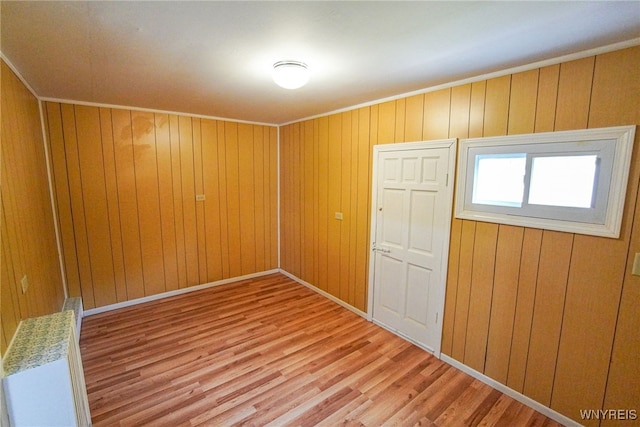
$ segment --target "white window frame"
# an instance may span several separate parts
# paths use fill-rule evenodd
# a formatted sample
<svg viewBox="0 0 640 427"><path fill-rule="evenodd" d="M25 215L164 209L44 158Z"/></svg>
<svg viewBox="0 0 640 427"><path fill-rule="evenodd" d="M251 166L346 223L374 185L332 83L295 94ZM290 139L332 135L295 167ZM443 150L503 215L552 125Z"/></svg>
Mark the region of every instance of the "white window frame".
<svg viewBox="0 0 640 427"><path fill-rule="evenodd" d="M481 138L461 139L460 146L457 173L455 217L457 218L607 237L614 238L619 237L635 133L635 126L622 126L617 127ZM559 155L594 155L598 155L598 169L596 175L594 202L592 208L570 208L554 206L528 205L526 201L528 191L532 158ZM522 207L498 206L471 202L474 184L476 156L486 154L514 154L527 153L527 171L525 177L525 193Z"/></svg>

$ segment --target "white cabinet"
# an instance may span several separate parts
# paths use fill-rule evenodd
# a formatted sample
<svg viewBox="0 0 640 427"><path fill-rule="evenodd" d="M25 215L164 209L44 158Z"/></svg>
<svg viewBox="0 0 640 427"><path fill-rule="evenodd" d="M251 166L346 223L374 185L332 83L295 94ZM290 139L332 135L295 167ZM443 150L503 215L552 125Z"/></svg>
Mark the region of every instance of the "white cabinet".
<svg viewBox="0 0 640 427"><path fill-rule="evenodd" d="M78 343L76 339L74 311L69 310L22 321L4 361L5 378L4 383L8 414L13 427L30 426L91 426L91 420L82 365Z"/></svg>

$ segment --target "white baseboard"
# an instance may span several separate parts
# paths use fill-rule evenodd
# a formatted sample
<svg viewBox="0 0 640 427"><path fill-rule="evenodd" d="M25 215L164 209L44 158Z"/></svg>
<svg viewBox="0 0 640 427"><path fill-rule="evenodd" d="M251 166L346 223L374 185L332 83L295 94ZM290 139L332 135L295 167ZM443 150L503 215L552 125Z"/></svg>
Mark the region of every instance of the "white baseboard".
<svg viewBox="0 0 640 427"><path fill-rule="evenodd" d="M122 302L96 308L90 309L84 311L84 317L131 306L183 294L218 286L271 274L278 273L279 269L273 269L265 271L217 281L204 284L162 293Z"/></svg>
<svg viewBox="0 0 640 427"><path fill-rule="evenodd" d="M579 427L583 425L571 419L532 399L477 371L446 355L441 353L441 360L486 384L508 396L550 418L567 427Z"/></svg>
<svg viewBox="0 0 640 427"><path fill-rule="evenodd" d="M325 291L324 291L309 283L282 269L279 269L279 272L284 275L297 282L330 300L349 310L358 315L368 320L369 319L366 313L354 307Z"/></svg>

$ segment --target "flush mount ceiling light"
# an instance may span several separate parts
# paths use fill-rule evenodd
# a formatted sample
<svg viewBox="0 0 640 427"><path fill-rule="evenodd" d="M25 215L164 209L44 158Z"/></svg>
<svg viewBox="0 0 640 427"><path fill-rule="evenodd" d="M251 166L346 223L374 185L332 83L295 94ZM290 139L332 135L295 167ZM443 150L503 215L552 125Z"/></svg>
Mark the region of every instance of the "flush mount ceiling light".
<svg viewBox="0 0 640 427"><path fill-rule="evenodd" d="M283 61L276 62L273 66L273 80L280 86L287 89L296 89L305 85L309 80L309 71L306 64L298 61L292 61L289 60Z"/></svg>

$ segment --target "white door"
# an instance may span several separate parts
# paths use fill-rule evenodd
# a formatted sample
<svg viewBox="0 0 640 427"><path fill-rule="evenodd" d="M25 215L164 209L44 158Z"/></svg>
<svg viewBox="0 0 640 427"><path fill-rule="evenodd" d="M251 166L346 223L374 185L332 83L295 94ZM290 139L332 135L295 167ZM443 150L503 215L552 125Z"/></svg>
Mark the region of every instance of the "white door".
<svg viewBox="0 0 640 427"><path fill-rule="evenodd" d="M372 298L372 320L421 346L439 357L441 336L452 207L453 185L456 139L452 140L378 146L374 147L374 163L372 219L372 245L373 253L371 265L373 292L368 293Z"/></svg>

